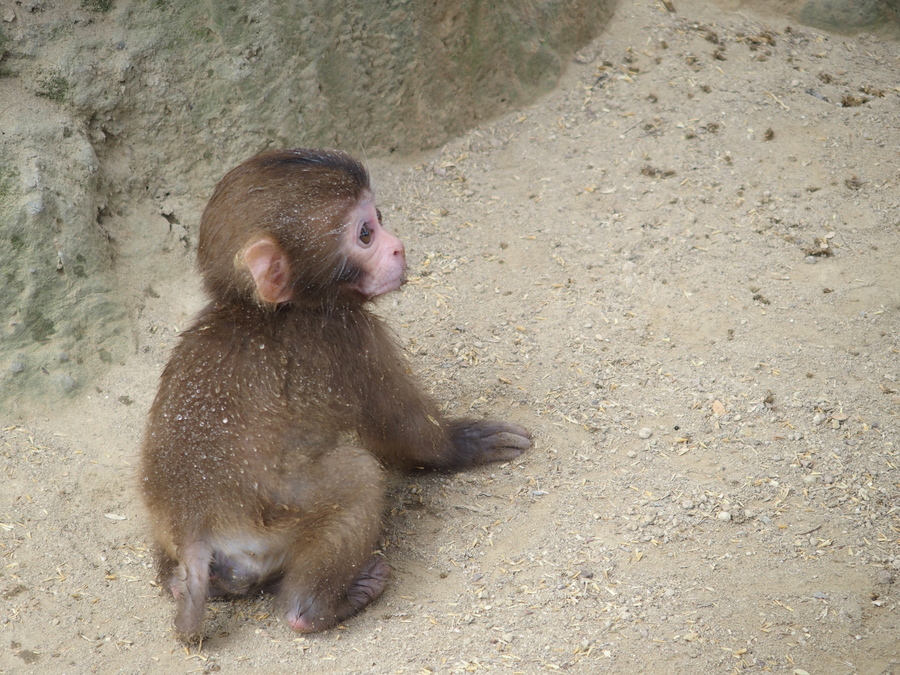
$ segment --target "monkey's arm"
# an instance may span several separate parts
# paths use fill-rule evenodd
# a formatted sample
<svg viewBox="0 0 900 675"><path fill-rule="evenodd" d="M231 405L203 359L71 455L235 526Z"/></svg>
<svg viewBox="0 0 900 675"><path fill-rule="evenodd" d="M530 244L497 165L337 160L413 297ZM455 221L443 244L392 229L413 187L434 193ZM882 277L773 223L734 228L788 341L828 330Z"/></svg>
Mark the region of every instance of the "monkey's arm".
<svg viewBox="0 0 900 675"><path fill-rule="evenodd" d="M374 386L369 386L368 401L363 406L364 421L361 425L360 433L367 447L385 463L406 468L421 467L450 470L459 470L487 462L510 461L532 446L530 433L521 426L501 421L464 419L448 420L440 412L435 402L423 392L407 373L407 368L385 333L383 338L390 348L373 351L381 356L377 363L371 364L375 369Z"/></svg>
<svg viewBox="0 0 900 675"><path fill-rule="evenodd" d="M447 470L461 470L483 463L512 460L532 446L531 435L524 427L503 421L461 419L445 420L429 400L423 400L426 394L416 391L421 398L410 398L402 402L395 395L391 396L393 403L381 406L372 411L380 420L371 419L372 425L361 432L366 446L386 464L407 468L420 467Z"/></svg>

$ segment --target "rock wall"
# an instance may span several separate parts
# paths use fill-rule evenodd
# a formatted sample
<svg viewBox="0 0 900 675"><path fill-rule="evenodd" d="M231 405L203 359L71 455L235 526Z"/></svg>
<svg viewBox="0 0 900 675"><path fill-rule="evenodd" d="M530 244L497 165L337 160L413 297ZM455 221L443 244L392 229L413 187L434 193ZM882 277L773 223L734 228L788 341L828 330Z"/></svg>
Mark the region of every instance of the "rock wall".
<svg viewBox="0 0 900 675"><path fill-rule="evenodd" d="M253 0L3 0L0 4L0 238L0 401L66 394L80 389L103 364L119 360L128 348L128 311L117 292L116 251L127 203L185 193L199 185L206 187L234 163L267 146L328 145L370 155L414 152L437 145L482 119L524 104L554 86L574 51L600 32L616 0L382 0Z"/></svg>
<svg viewBox="0 0 900 675"><path fill-rule="evenodd" d="M787 16L808 26L843 33L851 33L863 31L873 31L896 37L900 31L900 0L712 0L718 5L730 10L743 10Z"/></svg>

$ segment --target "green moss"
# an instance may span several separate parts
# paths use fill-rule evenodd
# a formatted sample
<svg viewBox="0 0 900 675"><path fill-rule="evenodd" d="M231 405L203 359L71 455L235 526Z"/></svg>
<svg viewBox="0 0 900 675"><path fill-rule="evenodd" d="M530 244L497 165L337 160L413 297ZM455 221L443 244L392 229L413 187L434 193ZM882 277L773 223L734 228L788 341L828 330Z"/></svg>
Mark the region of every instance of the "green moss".
<svg viewBox="0 0 900 675"><path fill-rule="evenodd" d="M15 189L15 182L18 176L17 170L11 168L0 166L0 204L4 204L8 202Z"/></svg>
<svg viewBox="0 0 900 675"><path fill-rule="evenodd" d="M58 102L64 101L69 88L69 82L60 74L54 74L40 80L38 84L37 95Z"/></svg>
<svg viewBox="0 0 900 675"><path fill-rule="evenodd" d="M78 278L87 278L87 273L86 269L87 259L80 253L75 256L74 266L73 264L72 268L74 275Z"/></svg>
<svg viewBox="0 0 900 675"><path fill-rule="evenodd" d="M212 43L217 40L217 36L213 29L207 26L195 26L192 31L192 35L198 40L205 43Z"/></svg>
<svg viewBox="0 0 900 675"><path fill-rule="evenodd" d="M53 321L48 318L35 308L32 307L25 311L24 322L27 330L32 339L37 342L42 342L46 340L55 333L55 326Z"/></svg>
<svg viewBox="0 0 900 675"><path fill-rule="evenodd" d="M114 4L113 0L82 0L81 4L82 8L92 11L105 13L110 11L113 8Z"/></svg>
<svg viewBox="0 0 900 675"><path fill-rule="evenodd" d="M0 285L0 292L5 297L17 296L23 293L25 289L25 284L23 280L12 271L4 271L3 276L3 281Z"/></svg>

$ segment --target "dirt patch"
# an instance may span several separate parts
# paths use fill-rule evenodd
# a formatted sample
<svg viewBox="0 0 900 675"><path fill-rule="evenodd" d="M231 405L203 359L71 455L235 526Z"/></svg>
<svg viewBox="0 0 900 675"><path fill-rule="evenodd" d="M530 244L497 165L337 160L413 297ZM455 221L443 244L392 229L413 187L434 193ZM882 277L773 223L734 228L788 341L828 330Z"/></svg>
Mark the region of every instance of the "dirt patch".
<svg viewBox="0 0 900 675"><path fill-rule="evenodd" d="M898 197L897 44L867 35L849 38L681 0L672 14L659 3L623 3L605 35L581 52L561 88L541 101L409 162L371 161L386 223L407 242L412 282L380 304L424 382L452 413L512 418L535 431L536 447L514 463L454 476L394 476L383 551L396 573L385 595L362 615L323 635L295 636L273 615L270 596L211 605L208 642L188 653L176 645L170 629L172 606L153 584L148 531L133 482L143 422L168 350L201 302L189 244L144 224L159 213L151 201L131 203L119 262L136 312L135 354L103 377L96 389L55 410L32 410L2 429L0 669L10 672L218 672L403 673L479 671L889 673L900 670L896 574L900 574L900 459L897 445L900 404L900 201ZM176 202L181 228L194 233L206 195L187 193ZM846 107L847 95L866 101Z"/></svg>

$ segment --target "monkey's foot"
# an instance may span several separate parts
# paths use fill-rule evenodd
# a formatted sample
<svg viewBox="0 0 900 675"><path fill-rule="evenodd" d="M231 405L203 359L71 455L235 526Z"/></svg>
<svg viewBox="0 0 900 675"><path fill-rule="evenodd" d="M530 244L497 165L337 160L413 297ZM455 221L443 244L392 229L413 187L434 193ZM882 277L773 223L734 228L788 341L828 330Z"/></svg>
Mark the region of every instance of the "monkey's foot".
<svg viewBox="0 0 900 675"><path fill-rule="evenodd" d="M378 598L384 590L387 582L391 575L391 569L383 559L374 557L350 585L347 591L347 601L354 609L354 613L359 611Z"/></svg>
<svg viewBox="0 0 900 675"><path fill-rule="evenodd" d="M391 574L390 566L380 558L373 558L360 572L347 588L345 596L329 611L323 610L320 604L311 598L294 605L286 614L287 621L291 628L298 632L312 632L324 630L359 612L381 595Z"/></svg>

